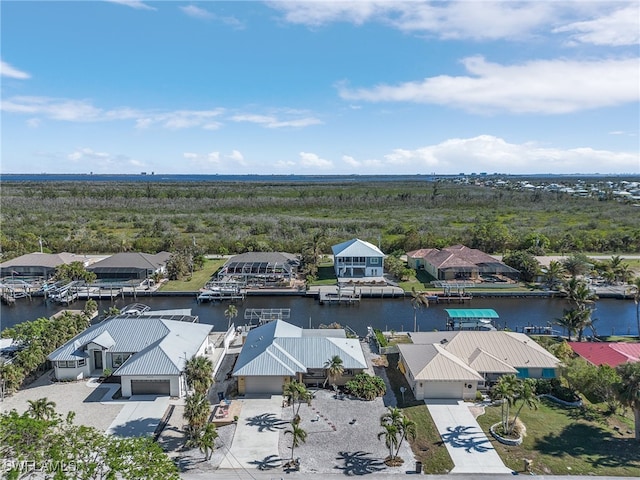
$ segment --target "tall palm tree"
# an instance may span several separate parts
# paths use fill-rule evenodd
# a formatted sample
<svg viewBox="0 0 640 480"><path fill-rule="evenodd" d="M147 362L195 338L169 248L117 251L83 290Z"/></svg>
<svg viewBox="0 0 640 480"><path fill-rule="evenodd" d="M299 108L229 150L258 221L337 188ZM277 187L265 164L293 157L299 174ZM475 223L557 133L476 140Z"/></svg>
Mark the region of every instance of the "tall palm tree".
<svg viewBox="0 0 640 480"><path fill-rule="evenodd" d="M209 461L215 448L215 440L219 437L216 427L213 423L207 423L205 426L196 431L192 437L187 440L186 446L197 448L205 455L204 461Z"/></svg>
<svg viewBox="0 0 640 480"><path fill-rule="evenodd" d="M197 392L205 395L213 384L213 361L207 357L194 355L193 357L185 362L184 372L186 379L187 386Z"/></svg>
<svg viewBox="0 0 640 480"><path fill-rule="evenodd" d="M413 307L414 311L414 332L417 331L417 311L422 308L429 308L429 301L425 295L421 292L417 292L413 286L412 288L412 294L411 303Z"/></svg>
<svg viewBox="0 0 640 480"><path fill-rule="evenodd" d="M402 444L405 439L411 441L415 440L417 433L417 426L415 422L403 415L401 420L398 425L401 435L401 436L396 452L395 456L398 457L400 448Z"/></svg>
<svg viewBox="0 0 640 480"><path fill-rule="evenodd" d="M326 362L325 362L324 366L327 375L323 384L325 388L327 383L330 379L334 381L344 373L343 361L339 355L334 355Z"/></svg>
<svg viewBox="0 0 640 480"><path fill-rule="evenodd" d="M206 395L197 392L186 397L183 417L187 420L188 426L187 433L190 439L196 437L199 431L204 427L208 420L210 413L210 403Z"/></svg>
<svg viewBox="0 0 640 480"><path fill-rule="evenodd" d="M526 405L531 409L537 409L537 398L535 390L535 381L532 379L525 379L519 383L516 393L517 393L517 397L515 401L520 401L521 403L512 421L509 422L506 432L508 434L512 433L518 418L523 407Z"/></svg>
<svg viewBox="0 0 640 480"><path fill-rule="evenodd" d="M544 273L544 279L546 284L551 288L555 287L562 280L566 270L562 262L558 261L552 260L549 264Z"/></svg>
<svg viewBox="0 0 640 480"><path fill-rule="evenodd" d="M300 423L299 419L295 420L295 418L291 423L291 428L287 430L283 433L292 435L291 459L293 462L294 456L294 449L302 444L306 442L307 436L307 432L300 427Z"/></svg>
<svg viewBox="0 0 640 480"><path fill-rule="evenodd" d="M30 416L36 419L41 420L49 420L54 418L56 414L55 410L56 404L55 402L49 400L45 397L35 400L28 400L29 405L28 412Z"/></svg>
<svg viewBox="0 0 640 480"><path fill-rule="evenodd" d="M634 295L634 300L636 307L636 317L638 333L638 337L640 338L640 276L636 277L632 285L632 288L635 288Z"/></svg>
<svg viewBox="0 0 640 480"><path fill-rule="evenodd" d="M231 322L238 315L238 311L236 307L236 306L231 304L224 312L225 317L228 319L228 328L230 328Z"/></svg>
<svg viewBox="0 0 640 480"><path fill-rule="evenodd" d="M574 308L575 309L563 309L563 316L555 320L555 323L560 326L567 330L568 341L572 341L572 335L578 331L580 327L582 321L583 315L579 310Z"/></svg>
<svg viewBox="0 0 640 480"><path fill-rule="evenodd" d="M309 392L304 383L298 382L294 380L285 384L283 391L284 395L289 397L291 402L292 409L292 413L295 419L298 416L301 405L304 402L310 403L312 397L311 392ZM296 407L296 402L298 403L297 408Z"/></svg>
<svg viewBox="0 0 640 480"><path fill-rule="evenodd" d="M518 380L514 374L510 374L502 376L492 390L492 396L496 399L502 400L501 409L502 423L503 431L506 432L508 428L508 421L510 413L510 409L516 394L518 386Z"/></svg>
<svg viewBox="0 0 640 480"><path fill-rule="evenodd" d="M634 412L635 428L635 439L640 441L640 362L633 363L628 362L615 367L621 379L618 389L618 398L622 404L631 408Z"/></svg>
<svg viewBox="0 0 640 480"><path fill-rule="evenodd" d="M384 437L385 445L389 450L389 460L393 460L395 457L394 452L399 444L398 435L399 433L397 425L385 423L381 425L384 430L377 435L379 440Z"/></svg>

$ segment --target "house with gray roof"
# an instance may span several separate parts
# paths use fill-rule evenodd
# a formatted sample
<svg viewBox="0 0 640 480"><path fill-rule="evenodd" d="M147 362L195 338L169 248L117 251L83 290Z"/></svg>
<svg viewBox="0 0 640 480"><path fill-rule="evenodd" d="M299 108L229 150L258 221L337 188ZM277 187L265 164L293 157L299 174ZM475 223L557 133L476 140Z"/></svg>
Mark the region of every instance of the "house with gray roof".
<svg viewBox="0 0 640 480"><path fill-rule="evenodd" d="M384 253L376 246L368 242L356 238L336 245L332 246L332 250L334 258L334 270L339 282L357 279L375 278L378 279L383 279L384 263Z"/></svg>
<svg viewBox="0 0 640 480"><path fill-rule="evenodd" d="M110 256L107 258L88 267L87 270L95 273L98 280L107 281L127 281L136 280L143 281L150 278L157 273L162 274L166 273L167 262L172 255L168 252L162 252L155 254L151 254L136 252L122 252Z"/></svg>
<svg viewBox="0 0 640 480"><path fill-rule="evenodd" d="M280 320L275 320L251 330L247 335L233 372L238 381L238 390L240 394L282 394L284 385L293 380L314 386L322 385L327 377L325 365L331 358L337 355L342 359L344 371L342 376L334 382L340 386L368 367L359 339L347 338L345 329L304 329Z"/></svg>
<svg viewBox="0 0 640 480"><path fill-rule="evenodd" d="M405 376L417 399L432 398L469 399L475 398L477 389L487 388L505 374L514 374L520 378L556 378L559 365L559 360L528 336L521 333L501 331L447 331L445 332L413 332L409 334L414 344L398 344L400 353L399 368Z"/></svg>
<svg viewBox="0 0 640 480"><path fill-rule="evenodd" d="M50 354L48 358L54 365L55 377L59 380L79 379L102 375L105 369L110 369L113 376L120 378L123 398L141 394L158 394L179 397L185 394L183 374L185 359L205 354L210 350L209 337L211 326L197 323L198 317L182 314L177 316L174 310L166 315L160 311L144 313L138 316L121 315L110 318L90 327ZM174 318L179 318L184 321L178 321Z"/></svg>
<svg viewBox="0 0 640 480"><path fill-rule="evenodd" d="M36 252L27 254L6 261L0 264L0 277L35 278L47 280L54 275L58 266L75 262L81 262L86 267L96 260L95 256L88 256L64 252L54 254Z"/></svg>

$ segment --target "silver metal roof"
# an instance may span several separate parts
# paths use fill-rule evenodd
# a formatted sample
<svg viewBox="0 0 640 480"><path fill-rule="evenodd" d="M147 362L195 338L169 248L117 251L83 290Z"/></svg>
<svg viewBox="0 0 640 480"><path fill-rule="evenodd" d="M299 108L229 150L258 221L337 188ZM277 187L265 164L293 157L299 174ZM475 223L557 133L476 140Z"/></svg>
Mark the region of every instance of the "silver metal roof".
<svg viewBox="0 0 640 480"><path fill-rule="evenodd" d="M356 238L336 245L332 246L332 251L334 256L359 257L384 257L384 253L376 246L368 242Z"/></svg>

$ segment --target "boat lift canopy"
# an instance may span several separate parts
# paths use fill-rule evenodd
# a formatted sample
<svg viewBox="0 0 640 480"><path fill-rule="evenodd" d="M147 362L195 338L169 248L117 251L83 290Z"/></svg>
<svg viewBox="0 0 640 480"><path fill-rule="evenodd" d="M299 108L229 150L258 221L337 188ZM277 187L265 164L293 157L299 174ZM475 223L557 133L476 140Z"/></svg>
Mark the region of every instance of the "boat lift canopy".
<svg viewBox="0 0 640 480"><path fill-rule="evenodd" d="M494 309L445 309L450 319L495 319L499 318L499 316Z"/></svg>

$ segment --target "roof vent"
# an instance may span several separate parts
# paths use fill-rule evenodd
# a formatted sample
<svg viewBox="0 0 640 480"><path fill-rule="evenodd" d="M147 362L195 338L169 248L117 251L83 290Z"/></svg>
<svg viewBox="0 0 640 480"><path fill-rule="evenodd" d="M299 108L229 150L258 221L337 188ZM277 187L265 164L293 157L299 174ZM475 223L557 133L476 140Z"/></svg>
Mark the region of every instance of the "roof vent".
<svg viewBox="0 0 640 480"><path fill-rule="evenodd" d="M448 343L448 341L445 337L445 339L443 339L439 342L442 344L444 344Z"/></svg>

